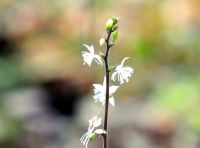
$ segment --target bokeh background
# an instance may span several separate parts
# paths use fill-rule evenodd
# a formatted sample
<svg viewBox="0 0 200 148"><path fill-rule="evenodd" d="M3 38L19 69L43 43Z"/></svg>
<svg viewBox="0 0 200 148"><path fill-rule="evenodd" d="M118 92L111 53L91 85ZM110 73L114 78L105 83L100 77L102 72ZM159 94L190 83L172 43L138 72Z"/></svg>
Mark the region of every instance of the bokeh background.
<svg viewBox="0 0 200 148"><path fill-rule="evenodd" d="M128 83L121 86L115 96L116 102L115 108L110 107L109 122L109 142L110 148L200 148L200 0L194 0L73 0L0 0L0 148L81 148L80 137L87 130L89 118L95 114L102 116L103 108L100 104L93 103L92 94L92 83L102 83L103 75L102 69L98 69L96 64L91 68L82 65L81 51L85 50L82 43L93 44L97 49L104 50L98 46L98 39L105 33L105 22L112 16L120 17L119 38L111 53L110 63L119 64L125 56L131 57L127 64L135 69L134 75ZM101 139L89 143L89 147L102 148Z"/></svg>

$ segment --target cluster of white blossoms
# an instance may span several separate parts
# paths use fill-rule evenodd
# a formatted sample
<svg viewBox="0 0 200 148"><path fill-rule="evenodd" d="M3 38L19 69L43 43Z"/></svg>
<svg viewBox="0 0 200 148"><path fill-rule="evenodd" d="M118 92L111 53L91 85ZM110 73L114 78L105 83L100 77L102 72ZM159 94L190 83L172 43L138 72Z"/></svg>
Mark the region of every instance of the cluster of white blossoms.
<svg viewBox="0 0 200 148"><path fill-rule="evenodd" d="M123 59L120 65L116 66L116 68L114 68L114 71L111 77L111 80L115 82L115 81L119 81L120 85L124 83L124 82L128 82L130 78L134 71L131 67L127 66L124 66L124 62L130 57L127 57ZM89 141L95 134L102 134L106 132L102 129L93 130L97 127L101 125L101 118L97 119L97 117L96 116L89 120L89 126L88 130L80 139L84 146L85 144L86 146L86 148ZM88 66L91 66L91 64L94 60L97 64L102 65L103 65L103 63L101 58L102 57L97 54L96 54L94 50L94 46L92 44L91 46L84 44L84 45L88 50L90 52L84 51L82 52L83 62L84 60L83 65L88 64ZM104 77L104 79L103 84L93 84L94 90L93 88L94 94L93 99L94 97L95 102L99 102L103 105L105 104L106 94L106 77ZM109 87L109 103L114 106L115 105L115 101L113 95L117 90L120 87L114 85Z"/></svg>
<svg viewBox="0 0 200 148"><path fill-rule="evenodd" d="M109 73L112 73L111 78L112 81L116 83L117 82L121 85L125 83L125 82L129 82L129 78L133 75L134 70L130 67L128 66L124 66L125 61L129 59L129 57L125 57L119 65L115 66L109 66L106 60L107 60L107 52L108 52L110 47L114 46L114 41L117 39L118 35L118 29L117 31L118 26L116 26L119 18L109 19L106 25L106 29L108 33L108 38L110 37L111 33L113 33L113 40L112 44L109 43L109 39L106 39L104 37L99 40L100 46L101 46L106 43L107 45L107 50L106 54L105 55L101 52L99 52L99 54L96 53L93 45L90 46L86 44L82 44L87 48L87 51L82 51L83 65L87 64L90 67L93 62L94 61L101 66L105 65L106 69L106 75L108 71L108 75L104 76L103 84L93 84L93 90L94 94L93 98L95 102L99 102L103 105L105 105L106 99L106 90L107 92L108 90L107 95L109 94L109 102L113 107L115 104L114 94L119 88L119 86L113 85L109 86L109 79L107 82L106 78L109 78ZM81 138L81 143L87 147L89 141L98 135L101 135L106 134L106 130L99 128L97 129L101 124L102 119L97 117L96 115L89 120L89 126L88 130ZM102 63L103 59L105 64ZM107 84L105 83L108 82Z"/></svg>
<svg viewBox="0 0 200 148"><path fill-rule="evenodd" d="M120 65L116 66L115 70L111 77L111 79L115 82L116 80L120 82L120 84L123 84L124 82L128 82L130 78L134 71L131 67L127 66L124 66L124 62L128 59L129 59L129 57L125 57L122 61ZM90 52L84 51L82 53L83 61L84 61L83 65L88 64L90 67L93 60L98 63L98 64L103 65L103 63L100 56L94 52L94 47L93 45L89 46L85 44L84 45L89 51ZM94 84L94 90L95 94L100 94L98 93L102 92L101 95L104 91L105 93L105 79L104 77L104 81L103 85L99 84ZM98 101L103 103L103 101L101 101L106 99L96 99L98 97L95 97L95 99L97 103ZM116 88L116 87L119 88L117 86L113 87ZM115 91L113 93L117 90L115 89Z"/></svg>

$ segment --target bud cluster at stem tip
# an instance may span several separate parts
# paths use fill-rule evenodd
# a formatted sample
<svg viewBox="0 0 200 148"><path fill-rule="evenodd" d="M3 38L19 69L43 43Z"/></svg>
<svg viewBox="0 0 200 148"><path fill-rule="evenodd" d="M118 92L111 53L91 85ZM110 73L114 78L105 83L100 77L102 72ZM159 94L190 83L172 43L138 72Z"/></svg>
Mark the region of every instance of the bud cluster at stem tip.
<svg viewBox="0 0 200 148"><path fill-rule="evenodd" d="M106 30L111 30L111 28L113 32L114 31L118 28L117 22L118 23L119 18L117 17L112 17L112 18L107 20L106 25Z"/></svg>
<svg viewBox="0 0 200 148"><path fill-rule="evenodd" d="M111 31L112 33L112 39L113 39L111 44L110 46L111 48L114 44L114 40L115 42L118 38L119 33L118 32L118 23L119 17L113 17L109 19L108 19L106 23L106 31ZM103 46L106 42L106 41L105 37L101 37L99 41L100 46Z"/></svg>

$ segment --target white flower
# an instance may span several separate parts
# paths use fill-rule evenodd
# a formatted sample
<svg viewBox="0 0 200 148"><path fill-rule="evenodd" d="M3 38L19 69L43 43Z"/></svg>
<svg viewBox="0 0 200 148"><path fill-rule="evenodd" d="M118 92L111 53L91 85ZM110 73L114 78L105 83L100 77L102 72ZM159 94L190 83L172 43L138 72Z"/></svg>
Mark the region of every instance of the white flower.
<svg viewBox="0 0 200 148"><path fill-rule="evenodd" d="M84 63L83 62L83 66L84 64L88 64L90 66L93 60L97 62L98 64L103 65L103 63L100 56L97 54L95 54L93 45L89 46L85 44L83 44L89 51L90 52L84 51L82 51L82 55Z"/></svg>
<svg viewBox="0 0 200 148"><path fill-rule="evenodd" d="M99 84L93 84L94 88L94 90L93 88L95 94L93 98L95 99L95 102L100 102L104 105L105 104L106 94L106 79L104 76L104 80L103 85ZM109 89L109 94L110 98L109 99L109 103L114 106L115 102L114 104L114 97L112 95L115 93L119 86L110 86Z"/></svg>
<svg viewBox="0 0 200 148"><path fill-rule="evenodd" d="M121 82L119 83L122 84L123 84L125 80L127 82L129 81L129 77L131 77L131 73L132 75L134 70L130 67L128 66L123 66L124 62L128 59L130 58L128 57L127 57L123 59L120 65L117 66L114 73L112 74L111 78L114 82L116 79Z"/></svg>
<svg viewBox="0 0 200 148"><path fill-rule="evenodd" d="M97 116L93 116L89 121L89 125L88 130L80 139L82 144L83 142L83 145L87 146L85 147L87 148L88 143L90 139L93 134L104 134L106 133L105 130L101 129L95 129L101 125L101 122L102 118L98 118Z"/></svg>

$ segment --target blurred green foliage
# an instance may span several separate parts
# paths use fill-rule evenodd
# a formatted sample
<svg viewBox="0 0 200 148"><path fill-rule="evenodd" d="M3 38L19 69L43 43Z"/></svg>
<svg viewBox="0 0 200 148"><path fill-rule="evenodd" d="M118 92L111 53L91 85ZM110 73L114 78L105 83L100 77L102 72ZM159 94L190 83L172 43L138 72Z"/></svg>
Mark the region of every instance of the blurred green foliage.
<svg viewBox="0 0 200 148"><path fill-rule="evenodd" d="M200 113L199 104L200 103L199 96L200 77L198 76L193 76L191 79L190 75L188 76L182 76L184 77L176 76L178 77L167 82L162 82L155 88L157 88L155 92L152 97L152 100L154 100L157 106L162 107L170 111L171 111L178 116L185 122L191 126L199 132L200 132L200 122L199 117Z"/></svg>

